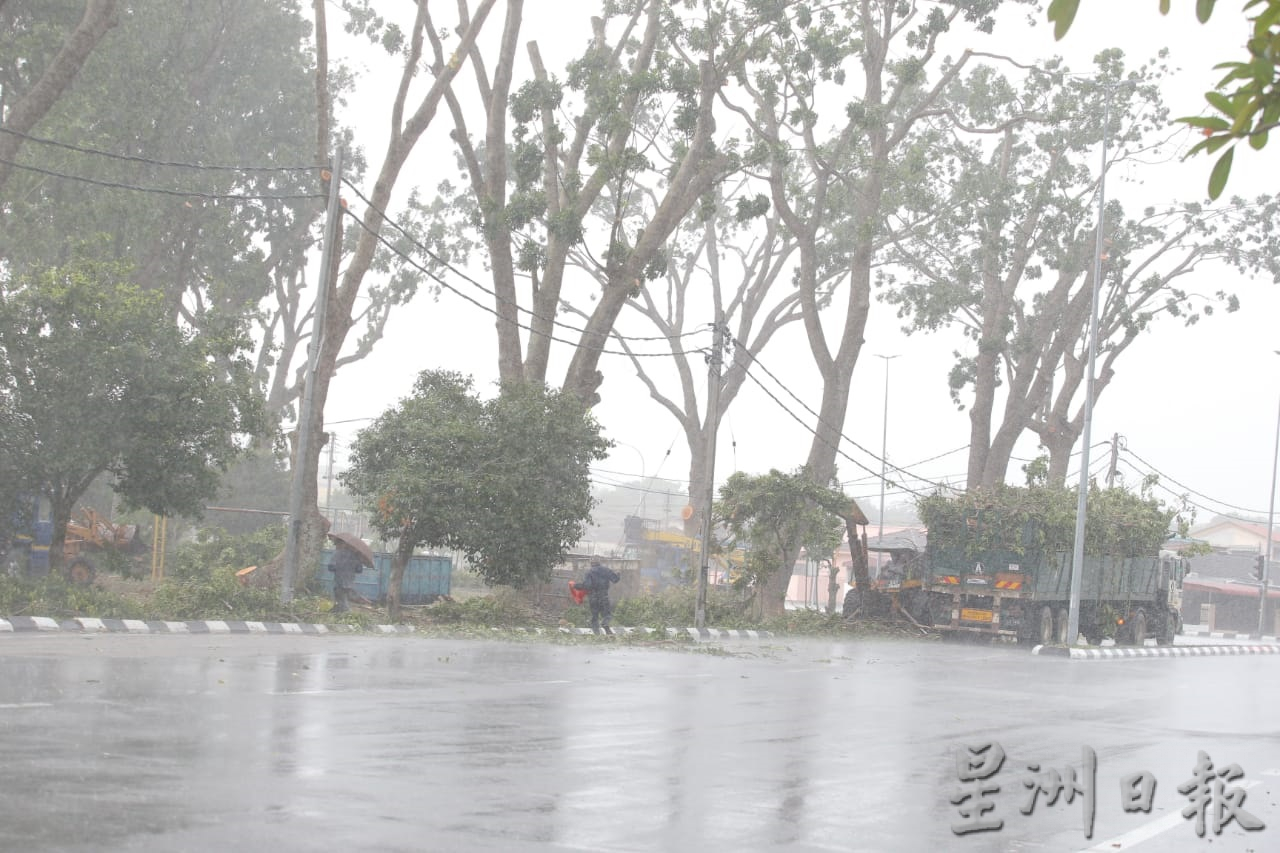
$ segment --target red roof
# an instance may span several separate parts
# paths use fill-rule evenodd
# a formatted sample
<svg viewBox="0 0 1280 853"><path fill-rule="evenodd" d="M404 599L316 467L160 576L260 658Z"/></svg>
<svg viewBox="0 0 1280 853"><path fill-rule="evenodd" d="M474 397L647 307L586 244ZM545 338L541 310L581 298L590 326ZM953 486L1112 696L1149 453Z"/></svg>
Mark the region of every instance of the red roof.
<svg viewBox="0 0 1280 853"><path fill-rule="evenodd" d="M1267 525L1257 522L1246 522L1233 519L1222 519L1213 521L1196 529L1197 534L1206 530L1221 526L1232 526L1243 529L1255 534L1263 540L1267 540ZM1273 543L1280 539L1280 525L1273 528L1271 539Z"/></svg>
<svg viewBox="0 0 1280 853"><path fill-rule="evenodd" d="M1196 580L1186 579L1183 583L1183 591L1208 591L1230 596L1258 598L1260 590L1256 583L1221 580L1200 579ZM1272 587L1268 591L1267 598L1272 599L1280 599L1280 588Z"/></svg>

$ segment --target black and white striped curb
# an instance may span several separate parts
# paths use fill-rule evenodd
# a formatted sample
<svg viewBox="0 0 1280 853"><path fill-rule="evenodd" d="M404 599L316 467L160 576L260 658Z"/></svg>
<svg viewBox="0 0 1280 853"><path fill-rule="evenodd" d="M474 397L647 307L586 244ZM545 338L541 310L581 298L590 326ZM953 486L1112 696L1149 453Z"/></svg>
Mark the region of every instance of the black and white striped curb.
<svg viewBox="0 0 1280 853"><path fill-rule="evenodd" d="M663 632L669 637L687 637L695 640L746 639L756 640L773 638L774 634L768 631L721 629L707 629L666 627ZM613 633L626 635L640 633L652 635L659 631L650 627L635 628L627 627L612 627ZM578 635L593 635L591 628L563 628L558 629L563 633Z"/></svg>
<svg viewBox="0 0 1280 853"><path fill-rule="evenodd" d="M354 626L331 626L322 624L245 621L234 620L174 621L97 618L78 618L59 620L48 617L12 617L0 620L0 633L45 632L71 632L90 633L95 632L145 634L294 634L318 635L362 630ZM373 632L389 634L414 632L413 626L393 625L380 625L369 628Z"/></svg>
<svg viewBox="0 0 1280 853"><path fill-rule="evenodd" d="M1073 660L1086 660L1128 658L1231 656L1263 654L1280 654L1280 645L1270 644L1233 644L1231 645L1170 646L1135 648L1068 648L1060 646L1037 646L1032 649L1032 654L1045 656L1068 657Z"/></svg>
<svg viewBox="0 0 1280 853"><path fill-rule="evenodd" d="M28 633L51 632L151 634L262 634L275 635L290 634L317 635L365 631L357 626L230 620L175 621L96 618L76 618L61 620L48 617L23 617L0 618L0 633ZM773 632L749 630L703 629L667 627L663 632L667 637L686 637L700 641L726 639L768 639L774 636ZM406 625L375 625L366 630L374 633L387 634L415 633L415 627ZM657 628L613 627L614 634L656 634ZM494 632L510 631L540 635L548 633L546 628L520 628L508 629L493 627ZM593 635L592 629L561 627L552 631L574 635Z"/></svg>

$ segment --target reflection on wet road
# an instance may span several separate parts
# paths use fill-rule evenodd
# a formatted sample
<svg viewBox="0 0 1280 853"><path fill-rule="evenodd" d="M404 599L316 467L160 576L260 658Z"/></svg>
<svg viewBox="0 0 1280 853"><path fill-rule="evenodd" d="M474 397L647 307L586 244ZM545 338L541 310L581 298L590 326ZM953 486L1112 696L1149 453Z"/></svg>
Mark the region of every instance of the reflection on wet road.
<svg viewBox="0 0 1280 853"><path fill-rule="evenodd" d="M71 851L274 850L894 851L1081 850L1280 850L1278 661L1271 657L1086 662L1036 658L1019 649L879 642L746 643L699 649L432 640L416 637L99 636L0 638L0 736L6 758L0 810L4 849ZM1191 777L1198 751L1241 765L1251 786L1245 806L1269 827L1249 834L1233 823L1209 844L1188 821L1158 823L1188 803L1176 788ZM957 835L958 750L993 740L1007 755L990 796L1001 830ZM1085 745L1097 751L1096 820L1092 839L1083 836L1081 797L1048 805L1044 798L1025 816L1027 765L1079 769ZM1118 782L1138 770L1158 779L1151 813L1124 813Z"/></svg>

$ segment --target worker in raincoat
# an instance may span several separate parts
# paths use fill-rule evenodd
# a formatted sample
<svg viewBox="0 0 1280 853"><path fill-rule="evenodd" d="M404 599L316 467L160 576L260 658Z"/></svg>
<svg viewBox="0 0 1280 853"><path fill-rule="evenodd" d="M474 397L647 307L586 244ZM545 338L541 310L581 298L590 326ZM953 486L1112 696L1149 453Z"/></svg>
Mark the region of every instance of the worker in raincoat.
<svg viewBox="0 0 1280 853"><path fill-rule="evenodd" d="M587 590L593 633L600 634L602 625L605 634L613 634L610 625L613 608L609 595L610 586L622 579L618 573L604 566L598 561L593 561L582 582L578 586Z"/></svg>
<svg viewBox="0 0 1280 853"><path fill-rule="evenodd" d="M350 608L349 599L354 590L356 574L362 572L364 564L358 553L339 539L333 539L335 547L329 570L334 573L334 613L347 613Z"/></svg>

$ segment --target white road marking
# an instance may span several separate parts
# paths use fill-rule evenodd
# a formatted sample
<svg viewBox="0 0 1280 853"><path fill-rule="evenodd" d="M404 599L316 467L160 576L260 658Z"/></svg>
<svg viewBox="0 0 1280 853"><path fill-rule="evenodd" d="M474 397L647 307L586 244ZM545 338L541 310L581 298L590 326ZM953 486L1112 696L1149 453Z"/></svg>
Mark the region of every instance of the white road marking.
<svg viewBox="0 0 1280 853"><path fill-rule="evenodd" d="M1080 853L1114 853L1118 851L1128 850L1140 844L1189 821L1178 810L1151 821L1135 829L1083 849ZM1236 787L1248 789L1261 783L1257 780L1249 780ZM1262 771L1262 775L1271 775L1279 772L1273 770Z"/></svg>

